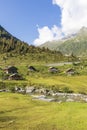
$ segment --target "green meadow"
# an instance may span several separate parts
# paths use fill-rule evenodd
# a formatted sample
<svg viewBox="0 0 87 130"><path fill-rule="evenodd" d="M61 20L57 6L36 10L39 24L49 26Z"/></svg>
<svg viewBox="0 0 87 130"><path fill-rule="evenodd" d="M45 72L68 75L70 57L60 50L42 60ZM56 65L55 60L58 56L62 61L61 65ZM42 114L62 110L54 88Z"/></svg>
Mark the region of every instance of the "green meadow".
<svg viewBox="0 0 87 130"><path fill-rule="evenodd" d="M87 128L87 104L82 102L64 102L60 103L56 102L48 102L37 100L31 99L33 98L28 95L15 93L5 93L1 92L0 95L0 130L86 130ZM42 88L44 87L48 89L51 89L58 92L65 92L65 90L67 90L66 92L81 93L87 94L87 62L85 61L86 62L81 61L81 63L75 65L74 63L69 65L60 66L56 66L56 68L60 71L57 73L51 73L48 71L49 69L48 63L51 63L51 61L47 62L39 61L38 62L28 59L28 56L24 57L18 56L20 57L11 57L6 60L3 60L3 57L1 57L0 62L0 89L4 89L5 88L9 89L13 91L15 86L23 87L23 88L27 86L34 86L38 88ZM3 78L7 75L3 72L3 68L10 65L15 65L18 69L18 73L23 76L23 80L8 80ZM78 73L72 76L69 76L65 73L67 69L68 69L71 68L75 69ZM37 70L36 72L31 72L28 70L28 66L30 66L30 65L34 66Z"/></svg>
<svg viewBox="0 0 87 130"><path fill-rule="evenodd" d="M34 100L28 95L15 94L11 93L0 93L0 130L86 130L87 128L87 104L85 103L78 103L74 102L70 103L62 103L50 102L46 102L42 101Z"/></svg>

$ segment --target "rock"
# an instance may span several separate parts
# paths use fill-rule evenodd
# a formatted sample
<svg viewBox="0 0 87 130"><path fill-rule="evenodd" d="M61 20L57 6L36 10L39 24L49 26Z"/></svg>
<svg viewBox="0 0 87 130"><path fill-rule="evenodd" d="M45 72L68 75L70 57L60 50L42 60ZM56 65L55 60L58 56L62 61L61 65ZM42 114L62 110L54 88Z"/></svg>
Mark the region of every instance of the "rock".
<svg viewBox="0 0 87 130"><path fill-rule="evenodd" d="M37 99L46 98L46 96L44 95L32 95L32 97Z"/></svg>
<svg viewBox="0 0 87 130"><path fill-rule="evenodd" d="M31 86L33 87L26 87L25 91L27 92L25 93L31 93L35 92L35 87Z"/></svg>
<svg viewBox="0 0 87 130"><path fill-rule="evenodd" d="M50 90L46 92L47 97L48 96L52 96L54 94L52 90Z"/></svg>
<svg viewBox="0 0 87 130"><path fill-rule="evenodd" d="M46 89L45 88L41 88L40 90L39 88L39 93L44 94L46 94Z"/></svg>
<svg viewBox="0 0 87 130"><path fill-rule="evenodd" d="M7 92L7 90L5 89L1 89L0 92Z"/></svg>
<svg viewBox="0 0 87 130"><path fill-rule="evenodd" d="M66 100L66 102L74 102L74 100L69 98L69 99Z"/></svg>
<svg viewBox="0 0 87 130"><path fill-rule="evenodd" d="M32 95L33 99L36 99L44 101L50 102L54 101L54 98L48 98L44 95Z"/></svg>
<svg viewBox="0 0 87 130"><path fill-rule="evenodd" d="M87 102L87 98L82 99L86 102Z"/></svg>
<svg viewBox="0 0 87 130"><path fill-rule="evenodd" d="M35 91L35 93L39 93L39 89L35 89L34 93Z"/></svg>
<svg viewBox="0 0 87 130"><path fill-rule="evenodd" d="M23 88L19 87L16 86L15 88L15 92L22 93L26 92L25 91Z"/></svg>

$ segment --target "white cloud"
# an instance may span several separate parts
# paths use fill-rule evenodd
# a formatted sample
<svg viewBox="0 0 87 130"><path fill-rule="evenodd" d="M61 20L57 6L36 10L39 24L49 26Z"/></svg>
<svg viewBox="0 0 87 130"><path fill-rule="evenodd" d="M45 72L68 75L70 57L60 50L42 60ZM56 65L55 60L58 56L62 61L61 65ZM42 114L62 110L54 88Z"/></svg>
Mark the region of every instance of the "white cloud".
<svg viewBox="0 0 87 130"><path fill-rule="evenodd" d="M58 5L61 9L61 24L63 33L67 34L71 34L76 32L83 26L87 26L87 0L53 0L53 4L54 4Z"/></svg>
<svg viewBox="0 0 87 130"><path fill-rule="evenodd" d="M87 0L52 0L52 3L58 5L60 7L61 11L61 29L55 25L51 28L51 29L46 26L41 28L38 27L39 37L33 42L37 45L39 45L47 41L57 40L58 39L62 37L62 34L68 35L74 33L76 33L80 28L84 26L87 27Z"/></svg>
<svg viewBox="0 0 87 130"><path fill-rule="evenodd" d="M60 27L59 29L56 25L52 25L54 26L50 29L48 26L45 26L41 28L38 27L39 38L37 38L34 42L35 46L36 44L37 46L42 44L48 41L56 40L61 38L61 33L62 33L60 29Z"/></svg>

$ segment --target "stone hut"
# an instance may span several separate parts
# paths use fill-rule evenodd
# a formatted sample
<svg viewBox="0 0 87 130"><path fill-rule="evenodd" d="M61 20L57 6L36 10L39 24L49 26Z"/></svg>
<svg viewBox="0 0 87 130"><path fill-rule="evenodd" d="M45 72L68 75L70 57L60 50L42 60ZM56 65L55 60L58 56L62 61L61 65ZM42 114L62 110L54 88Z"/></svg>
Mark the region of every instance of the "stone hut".
<svg viewBox="0 0 87 130"><path fill-rule="evenodd" d="M52 73L57 73L58 71L58 69L54 67L49 67L49 70L48 71Z"/></svg>
<svg viewBox="0 0 87 130"><path fill-rule="evenodd" d="M70 76L75 74L75 70L71 68L67 70L66 73L66 74L70 75Z"/></svg>
<svg viewBox="0 0 87 130"><path fill-rule="evenodd" d="M19 73L17 71L19 70L14 66L10 66L8 67L4 69L3 69L6 74L8 74Z"/></svg>

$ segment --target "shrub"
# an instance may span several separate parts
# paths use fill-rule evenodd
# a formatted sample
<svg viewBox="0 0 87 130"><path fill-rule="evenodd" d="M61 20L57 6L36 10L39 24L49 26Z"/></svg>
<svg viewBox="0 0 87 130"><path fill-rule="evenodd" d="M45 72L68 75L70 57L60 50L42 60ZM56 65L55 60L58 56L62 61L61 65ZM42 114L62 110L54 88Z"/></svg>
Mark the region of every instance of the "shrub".
<svg viewBox="0 0 87 130"><path fill-rule="evenodd" d="M9 87L10 92L15 93L15 88L16 87L13 86Z"/></svg>
<svg viewBox="0 0 87 130"><path fill-rule="evenodd" d="M4 82L0 82L0 89L5 89L6 87Z"/></svg>
<svg viewBox="0 0 87 130"><path fill-rule="evenodd" d="M67 87L64 87L62 91L65 93L72 93L74 92Z"/></svg>

